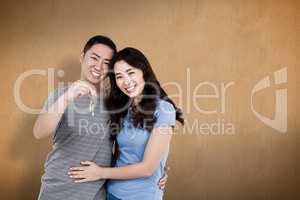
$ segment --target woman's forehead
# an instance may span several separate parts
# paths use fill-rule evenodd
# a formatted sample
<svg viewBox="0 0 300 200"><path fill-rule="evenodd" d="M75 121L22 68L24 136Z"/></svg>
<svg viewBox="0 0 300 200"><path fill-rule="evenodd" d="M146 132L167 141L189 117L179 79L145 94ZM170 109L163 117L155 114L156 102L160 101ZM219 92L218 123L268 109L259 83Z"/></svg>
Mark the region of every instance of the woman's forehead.
<svg viewBox="0 0 300 200"><path fill-rule="evenodd" d="M117 62L116 62L114 66L114 71L123 72L127 72L127 71L135 69L136 68L130 65L126 62L122 60Z"/></svg>

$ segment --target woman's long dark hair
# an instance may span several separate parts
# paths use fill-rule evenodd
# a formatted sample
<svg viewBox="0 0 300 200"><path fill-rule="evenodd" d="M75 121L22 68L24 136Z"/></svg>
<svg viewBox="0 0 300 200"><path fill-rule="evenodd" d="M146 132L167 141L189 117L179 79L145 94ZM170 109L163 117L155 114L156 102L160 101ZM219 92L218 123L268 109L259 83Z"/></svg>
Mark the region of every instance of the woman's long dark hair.
<svg viewBox="0 0 300 200"><path fill-rule="evenodd" d="M164 90L161 86L154 73L150 64L144 54L135 48L127 47L120 51L114 56L110 65L108 75L110 80L111 86L111 90L109 95L106 101L106 105L108 110L110 114L110 129L113 140L122 128L124 118L128 112L128 109L131 113L132 121L134 127L142 128L146 129L150 134L157 119L154 114L157 104L157 99L159 98L167 101L171 103L174 107L176 111L176 120L183 124L184 124L184 120L182 116L182 111L176 107L175 103L169 98ZM131 99L118 88L115 77L114 70L114 64L119 61L123 61L135 68L140 69L143 73L143 77L145 82L145 86L142 92L142 96L141 100L138 105L134 105Z"/></svg>

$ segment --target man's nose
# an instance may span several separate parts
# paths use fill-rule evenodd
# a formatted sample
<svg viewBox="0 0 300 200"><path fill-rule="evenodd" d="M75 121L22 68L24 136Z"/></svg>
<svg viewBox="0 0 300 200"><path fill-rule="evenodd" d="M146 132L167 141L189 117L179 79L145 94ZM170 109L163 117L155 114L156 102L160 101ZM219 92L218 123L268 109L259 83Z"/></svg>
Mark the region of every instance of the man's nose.
<svg viewBox="0 0 300 200"><path fill-rule="evenodd" d="M99 60L96 64L96 69L100 71L102 69L103 65L103 61L101 60Z"/></svg>

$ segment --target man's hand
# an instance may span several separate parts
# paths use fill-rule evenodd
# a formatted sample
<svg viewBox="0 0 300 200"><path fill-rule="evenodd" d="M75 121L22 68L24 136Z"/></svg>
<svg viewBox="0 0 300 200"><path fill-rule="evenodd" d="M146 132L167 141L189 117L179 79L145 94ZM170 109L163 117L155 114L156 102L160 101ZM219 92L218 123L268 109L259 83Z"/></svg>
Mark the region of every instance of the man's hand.
<svg viewBox="0 0 300 200"><path fill-rule="evenodd" d="M97 93L95 86L94 86L86 81L82 80L77 80L79 81L74 82L67 91L65 95L66 95L66 99L68 102L72 101L77 98L81 96L88 95L88 94L96 97Z"/></svg>
<svg viewBox="0 0 300 200"><path fill-rule="evenodd" d="M46 109L48 110L43 110L39 115L34 125L33 132L34 137L38 139L40 139L46 137L50 135L55 131L57 126L60 121L63 114L69 103L80 96L87 95L97 95L97 92L95 86L91 84L86 81L80 80L78 80L71 85L65 93L57 98L55 102L51 102L53 103Z"/></svg>

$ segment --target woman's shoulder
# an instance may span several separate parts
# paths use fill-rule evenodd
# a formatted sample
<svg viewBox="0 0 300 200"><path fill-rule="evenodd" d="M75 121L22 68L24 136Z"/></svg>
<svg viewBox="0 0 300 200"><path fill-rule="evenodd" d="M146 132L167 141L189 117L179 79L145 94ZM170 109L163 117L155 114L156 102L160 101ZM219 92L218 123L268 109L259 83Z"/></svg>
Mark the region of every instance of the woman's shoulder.
<svg viewBox="0 0 300 200"><path fill-rule="evenodd" d="M157 100L157 104L156 111L159 112L165 112L169 113L171 112L175 112L175 108L174 108L173 104L166 100L160 98Z"/></svg>
<svg viewBox="0 0 300 200"><path fill-rule="evenodd" d="M174 126L175 124L176 118L176 114L175 109L173 105L173 104L168 101L162 99L158 99L156 111L155 115L157 119L156 124L155 122L155 127L166 126L164 125L171 126L169 125Z"/></svg>

